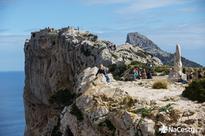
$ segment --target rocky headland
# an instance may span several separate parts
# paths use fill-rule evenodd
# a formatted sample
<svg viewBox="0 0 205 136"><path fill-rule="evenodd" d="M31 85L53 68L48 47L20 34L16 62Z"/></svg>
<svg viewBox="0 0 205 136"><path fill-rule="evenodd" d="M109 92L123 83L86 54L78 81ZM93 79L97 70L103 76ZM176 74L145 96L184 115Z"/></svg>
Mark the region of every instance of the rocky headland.
<svg viewBox="0 0 205 136"><path fill-rule="evenodd" d="M168 126L186 128L194 128L194 132L174 133L170 133L162 134L167 136L174 135L179 135L183 136L192 135L201 136L205 134L205 104L191 101L181 96L181 94L184 89L184 85L167 81L168 85L168 89L152 89L153 82L161 80L167 80L167 76L155 77L152 79L146 79L134 81L119 81L114 79L110 73L109 76L111 79L111 83L106 83L104 76L99 74L96 78L97 66L102 63L108 67L113 64L119 65L124 64L129 64L135 61L145 64L149 63L155 66L163 65L160 59L139 47L128 44L119 46L115 49L111 49L116 45L108 41L99 40L97 36L88 32L82 32L73 28L63 28L58 30L47 28L37 32L33 32L30 39L26 41L24 49L25 53L25 78L24 97L25 117L26 123L25 132L25 136L139 136L148 136L161 135L159 128L164 125Z"/></svg>

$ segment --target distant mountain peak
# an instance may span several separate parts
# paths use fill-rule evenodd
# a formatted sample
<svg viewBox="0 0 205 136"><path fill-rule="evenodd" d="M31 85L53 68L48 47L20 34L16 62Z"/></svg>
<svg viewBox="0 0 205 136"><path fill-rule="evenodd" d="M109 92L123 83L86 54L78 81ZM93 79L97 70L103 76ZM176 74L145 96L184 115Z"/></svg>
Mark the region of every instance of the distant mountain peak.
<svg viewBox="0 0 205 136"><path fill-rule="evenodd" d="M132 32L127 34L127 38L126 42L129 43L131 43L140 47L144 49L150 49L148 48L156 49L160 50L160 48L152 41L145 36L137 32Z"/></svg>
<svg viewBox="0 0 205 136"><path fill-rule="evenodd" d="M133 45L138 46L143 49L147 52L155 56L156 57L160 58L163 63L164 64L169 65L173 65L174 59L174 54L169 53L161 49L151 40L145 36L137 32L131 32L127 34L126 43L132 44ZM203 66L197 63L187 59L183 57L182 58L182 62L184 66L191 67L201 67Z"/></svg>

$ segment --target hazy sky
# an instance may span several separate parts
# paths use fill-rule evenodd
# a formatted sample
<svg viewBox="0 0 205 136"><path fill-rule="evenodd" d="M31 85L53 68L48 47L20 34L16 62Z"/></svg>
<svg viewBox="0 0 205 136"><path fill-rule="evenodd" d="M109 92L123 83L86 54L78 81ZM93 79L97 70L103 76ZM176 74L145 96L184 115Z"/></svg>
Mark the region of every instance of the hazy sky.
<svg viewBox="0 0 205 136"><path fill-rule="evenodd" d="M170 52L174 52L176 43L182 44L182 55L203 65L205 65L205 0L0 0L0 71L22 71L24 68L24 57L23 48L25 39L29 37L31 31L35 31L48 26L50 27L59 28L69 26L79 27L83 30L87 30L99 35L100 39L110 40L115 43L120 44L124 43L126 39L126 34L129 32L138 32L145 35L156 43L161 48Z"/></svg>

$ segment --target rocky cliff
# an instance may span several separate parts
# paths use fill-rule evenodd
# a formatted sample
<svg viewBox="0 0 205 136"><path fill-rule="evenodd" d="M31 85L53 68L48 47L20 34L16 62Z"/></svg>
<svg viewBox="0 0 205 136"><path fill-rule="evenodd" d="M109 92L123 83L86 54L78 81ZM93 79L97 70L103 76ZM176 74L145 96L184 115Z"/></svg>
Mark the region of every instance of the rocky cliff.
<svg viewBox="0 0 205 136"><path fill-rule="evenodd" d="M174 54L169 53L165 51L164 51L161 49L152 41L145 36L138 33L138 32L134 32L132 33L128 33L127 36L126 43L131 43L129 44L135 45L143 49L149 53L159 58L160 58L163 63L163 64L172 65L174 64ZM182 62L184 66L191 67L202 67L201 65L195 62L189 60L183 57L182 58Z"/></svg>
<svg viewBox="0 0 205 136"><path fill-rule="evenodd" d="M134 47L130 45L123 45L114 50L110 48L114 46L111 42L98 40L97 36L87 32L81 32L76 29L67 27L57 30L48 28L35 32L31 33L31 38L26 41L24 49L25 53L25 78L24 97L25 117L26 123L25 136L41 136L62 134L58 131L60 124L60 117L63 108L72 104L76 110L84 108L77 103L75 108L75 99L87 90L77 90L77 86L82 84L78 82L79 78L79 74L89 67L93 67L101 63L107 66L114 63L118 64L123 63L129 63L132 61L138 61L144 63L151 63L155 65L160 65L161 61L152 55L148 54L138 47ZM82 127L72 129L68 129L66 133L71 133L78 136L78 132L74 133ZM65 123L75 123L75 118L69 118ZM63 90L64 95L63 96L59 90ZM94 127L92 123L90 127ZM86 129L83 126L84 132ZM63 118L65 121L66 117Z"/></svg>

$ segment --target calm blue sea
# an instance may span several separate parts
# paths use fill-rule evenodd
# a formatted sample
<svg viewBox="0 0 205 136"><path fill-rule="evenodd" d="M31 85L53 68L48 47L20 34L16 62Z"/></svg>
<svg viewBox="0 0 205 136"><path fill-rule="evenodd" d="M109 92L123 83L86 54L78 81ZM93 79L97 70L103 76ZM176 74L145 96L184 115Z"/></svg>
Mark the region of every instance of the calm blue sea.
<svg viewBox="0 0 205 136"><path fill-rule="evenodd" d="M25 123L24 118L23 96L24 76L24 72L0 72L0 136L23 136L24 132Z"/></svg>

